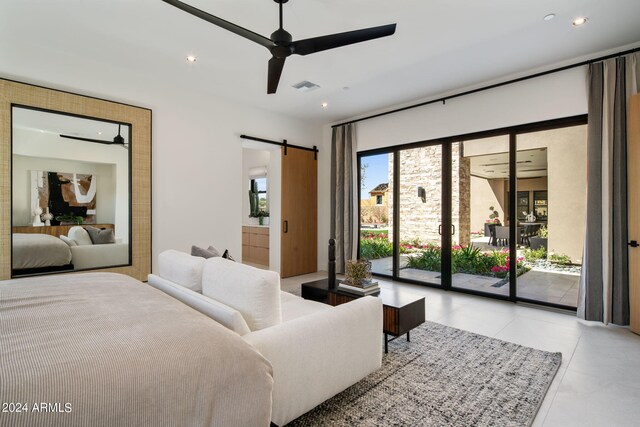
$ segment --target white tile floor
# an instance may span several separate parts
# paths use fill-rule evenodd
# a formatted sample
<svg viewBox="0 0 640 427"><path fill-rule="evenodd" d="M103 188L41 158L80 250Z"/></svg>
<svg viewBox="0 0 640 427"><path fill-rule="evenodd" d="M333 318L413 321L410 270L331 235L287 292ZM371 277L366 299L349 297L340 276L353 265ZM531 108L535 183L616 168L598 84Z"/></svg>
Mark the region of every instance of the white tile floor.
<svg viewBox="0 0 640 427"><path fill-rule="evenodd" d="M640 337L621 327L605 326L599 323L581 321L572 313L561 312L413 285L379 280L383 287L397 287L426 297L426 316L428 320L508 341L544 350L562 352L563 361L534 422L533 426L608 426L640 426ZM287 290L299 289L301 283L327 277L323 272L282 280L282 289Z"/></svg>

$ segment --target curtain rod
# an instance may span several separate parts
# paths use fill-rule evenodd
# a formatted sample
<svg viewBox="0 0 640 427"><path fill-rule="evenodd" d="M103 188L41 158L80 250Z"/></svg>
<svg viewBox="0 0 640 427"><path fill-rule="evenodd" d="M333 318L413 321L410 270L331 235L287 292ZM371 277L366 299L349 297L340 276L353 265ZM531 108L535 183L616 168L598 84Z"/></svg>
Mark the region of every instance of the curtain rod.
<svg viewBox="0 0 640 427"><path fill-rule="evenodd" d="M287 155L287 147L294 148L314 152L314 159L318 160L317 159L317 154L319 151L315 145L311 148L307 147L290 144L288 144L286 139L281 142L264 139L262 138L254 137L242 134L239 138L244 139L255 141L276 145L284 147L284 154Z"/></svg>
<svg viewBox="0 0 640 427"><path fill-rule="evenodd" d="M348 121L330 126L333 128L355 123L415 108L441 102L444 104L447 100L507 85L555 73L609 59L640 51L640 46L636 48L608 55L553 69L541 72L486 86L432 100L419 103L372 115L361 118Z"/></svg>

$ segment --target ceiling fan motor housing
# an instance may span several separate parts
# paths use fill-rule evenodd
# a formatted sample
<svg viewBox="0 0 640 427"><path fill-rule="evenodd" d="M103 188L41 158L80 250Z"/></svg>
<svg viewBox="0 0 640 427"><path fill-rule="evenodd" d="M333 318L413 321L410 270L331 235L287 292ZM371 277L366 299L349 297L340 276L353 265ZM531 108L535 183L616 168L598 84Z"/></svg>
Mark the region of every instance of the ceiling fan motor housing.
<svg viewBox="0 0 640 427"><path fill-rule="evenodd" d="M278 58L285 58L289 56L293 53L292 38L291 34L281 28L271 34L271 40L277 45L269 49L272 55Z"/></svg>

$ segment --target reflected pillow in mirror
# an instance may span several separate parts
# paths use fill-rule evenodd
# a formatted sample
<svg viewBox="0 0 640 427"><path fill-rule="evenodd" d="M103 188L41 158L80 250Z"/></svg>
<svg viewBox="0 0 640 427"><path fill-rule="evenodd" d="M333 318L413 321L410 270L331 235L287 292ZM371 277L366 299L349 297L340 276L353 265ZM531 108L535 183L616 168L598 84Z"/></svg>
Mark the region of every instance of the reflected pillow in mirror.
<svg viewBox="0 0 640 427"><path fill-rule="evenodd" d="M220 253L212 246L211 246L207 249L202 248L194 245L192 245L191 250L191 255L194 256L201 257L207 259L215 257L220 257Z"/></svg>
<svg viewBox="0 0 640 427"><path fill-rule="evenodd" d="M62 235L59 235L60 239L64 242L70 247L78 246L78 244L73 240L66 236Z"/></svg>
<svg viewBox="0 0 640 427"><path fill-rule="evenodd" d="M88 233L93 244L112 244L116 242L114 233L114 229L99 229L95 227L87 226L86 229Z"/></svg>
<svg viewBox="0 0 640 427"><path fill-rule="evenodd" d="M68 233L68 237L74 241L78 246L91 245L93 244L88 232L83 227L75 226L70 228Z"/></svg>

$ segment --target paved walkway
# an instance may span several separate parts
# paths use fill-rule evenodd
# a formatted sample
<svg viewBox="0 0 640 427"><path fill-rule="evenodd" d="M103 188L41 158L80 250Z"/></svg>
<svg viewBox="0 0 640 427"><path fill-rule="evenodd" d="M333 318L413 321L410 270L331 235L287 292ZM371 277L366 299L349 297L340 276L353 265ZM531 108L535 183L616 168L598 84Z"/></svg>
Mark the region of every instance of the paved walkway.
<svg viewBox="0 0 640 427"><path fill-rule="evenodd" d="M519 297L528 299L573 307L577 307L579 283L579 275L536 270L532 270L518 277L517 282L517 292ZM495 286L501 279L493 277L475 275L463 273L457 273L452 276L452 283L453 287L500 295L509 295L508 283L501 286ZM401 255L401 263L400 278L415 280L438 285L441 284L440 273L410 268L406 268L406 258ZM392 276L392 257L382 258L383 259L372 260L372 272Z"/></svg>

